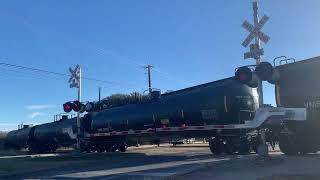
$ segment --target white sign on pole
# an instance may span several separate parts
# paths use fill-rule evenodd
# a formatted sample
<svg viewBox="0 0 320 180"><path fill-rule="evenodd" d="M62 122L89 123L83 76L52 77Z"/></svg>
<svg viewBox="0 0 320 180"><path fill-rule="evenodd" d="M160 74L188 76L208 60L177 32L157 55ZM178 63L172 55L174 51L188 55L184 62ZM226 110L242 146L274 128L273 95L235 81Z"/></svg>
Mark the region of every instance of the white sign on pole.
<svg viewBox="0 0 320 180"><path fill-rule="evenodd" d="M260 58L258 57L264 55L264 50L261 48L260 50L259 47L257 44L251 44L250 47L250 51L245 53L244 55L244 59L253 58L255 59Z"/></svg>

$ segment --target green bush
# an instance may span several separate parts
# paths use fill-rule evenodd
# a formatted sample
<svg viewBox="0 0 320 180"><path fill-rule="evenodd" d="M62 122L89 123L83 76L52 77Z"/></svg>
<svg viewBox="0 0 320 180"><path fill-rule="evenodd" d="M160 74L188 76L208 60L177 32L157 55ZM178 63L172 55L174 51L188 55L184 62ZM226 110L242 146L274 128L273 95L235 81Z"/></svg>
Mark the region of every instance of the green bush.
<svg viewBox="0 0 320 180"><path fill-rule="evenodd" d="M126 105L129 104L135 104L147 102L150 99L148 95L141 95L143 94L136 92L134 92L130 94L114 94L103 99L102 98L103 107L105 108L109 108Z"/></svg>
<svg viewBox="0 0 320 180"><path fill-rule="evenodd" d="M7 132L1 131L0 132L0 139L4 139L6 136Z"/></svg>

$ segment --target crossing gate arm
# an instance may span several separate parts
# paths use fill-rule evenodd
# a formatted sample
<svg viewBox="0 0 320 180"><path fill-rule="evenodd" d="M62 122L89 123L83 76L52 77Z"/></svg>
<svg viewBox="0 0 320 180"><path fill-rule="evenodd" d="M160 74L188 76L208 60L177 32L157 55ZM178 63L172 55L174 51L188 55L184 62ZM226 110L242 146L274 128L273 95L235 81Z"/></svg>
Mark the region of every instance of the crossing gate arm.
<svg viewBox="0 0 320 180"><path fill-rule="evenodd" d="M253 129L261 127L265 125L280 125L282 121L305 121L306 119L306 109L304 108L294 108L274 107L267 107L263 108L259 108L256 112L253 120L247 121L243 124L236 125L235 128L240 129Z"/></svg>

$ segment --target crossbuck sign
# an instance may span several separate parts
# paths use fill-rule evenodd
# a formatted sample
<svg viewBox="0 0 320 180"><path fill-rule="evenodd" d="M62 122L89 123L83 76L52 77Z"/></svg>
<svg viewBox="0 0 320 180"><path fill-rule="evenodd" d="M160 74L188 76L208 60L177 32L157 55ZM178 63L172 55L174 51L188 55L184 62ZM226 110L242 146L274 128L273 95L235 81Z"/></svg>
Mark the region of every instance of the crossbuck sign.
<svg viewBox="0 0 320 180"><path fill-rule="evenodd" d="M249 31L250 33L247 37L243 42L242 45L245 47L247 47L252 40L256 37L258 37L262 42L267 43L269 41L270 37L259 30L261 30L261 29L265 24L268 21L269 17L265 15L264 15L256 26L254 26L247 21L244 21L243 25L242 23L242 27Z"/></svg>
<svg viewBox="0 0 320 180"><path fill-rule="evenodd" d="M69 79L69 82L70 88L74 88L75 87L79 88L80 82L79 84L80 80L80 66L78 65L76 65L75 69L69 68L69 73L70 71L71 75Z"/></svg>

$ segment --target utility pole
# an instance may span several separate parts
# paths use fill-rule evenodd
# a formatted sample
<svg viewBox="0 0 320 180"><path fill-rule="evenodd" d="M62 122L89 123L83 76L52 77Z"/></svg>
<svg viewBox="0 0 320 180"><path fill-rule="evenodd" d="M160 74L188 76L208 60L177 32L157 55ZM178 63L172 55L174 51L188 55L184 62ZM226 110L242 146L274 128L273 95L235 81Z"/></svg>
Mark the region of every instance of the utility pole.
<svg viewBox="0 0 320 180"><path fill-rule="evenodd" d="M101 110L102 109L101 104L101 88L100 86L98 92L99 106L99 110Z"/></svg>
<svg viewBox="0 0 320 180"><path fill-rule="evenodd" d="M147 69L148 77L148 88L149 94L150 96L152 91L151 84L151 69L154 67L151 65L147 65L143 68Z"/></svg>
<svg viewBox="0 0 320 180"><path fill-rule="evenodd" d="M79 110L77 113L77 149L80 150L80 145L81 129L80 114ZM79 73L78 88L78 101L81 102L81 89L82 91L81 86L82 85L81 78L81 68L79 65Z"/></svg>

